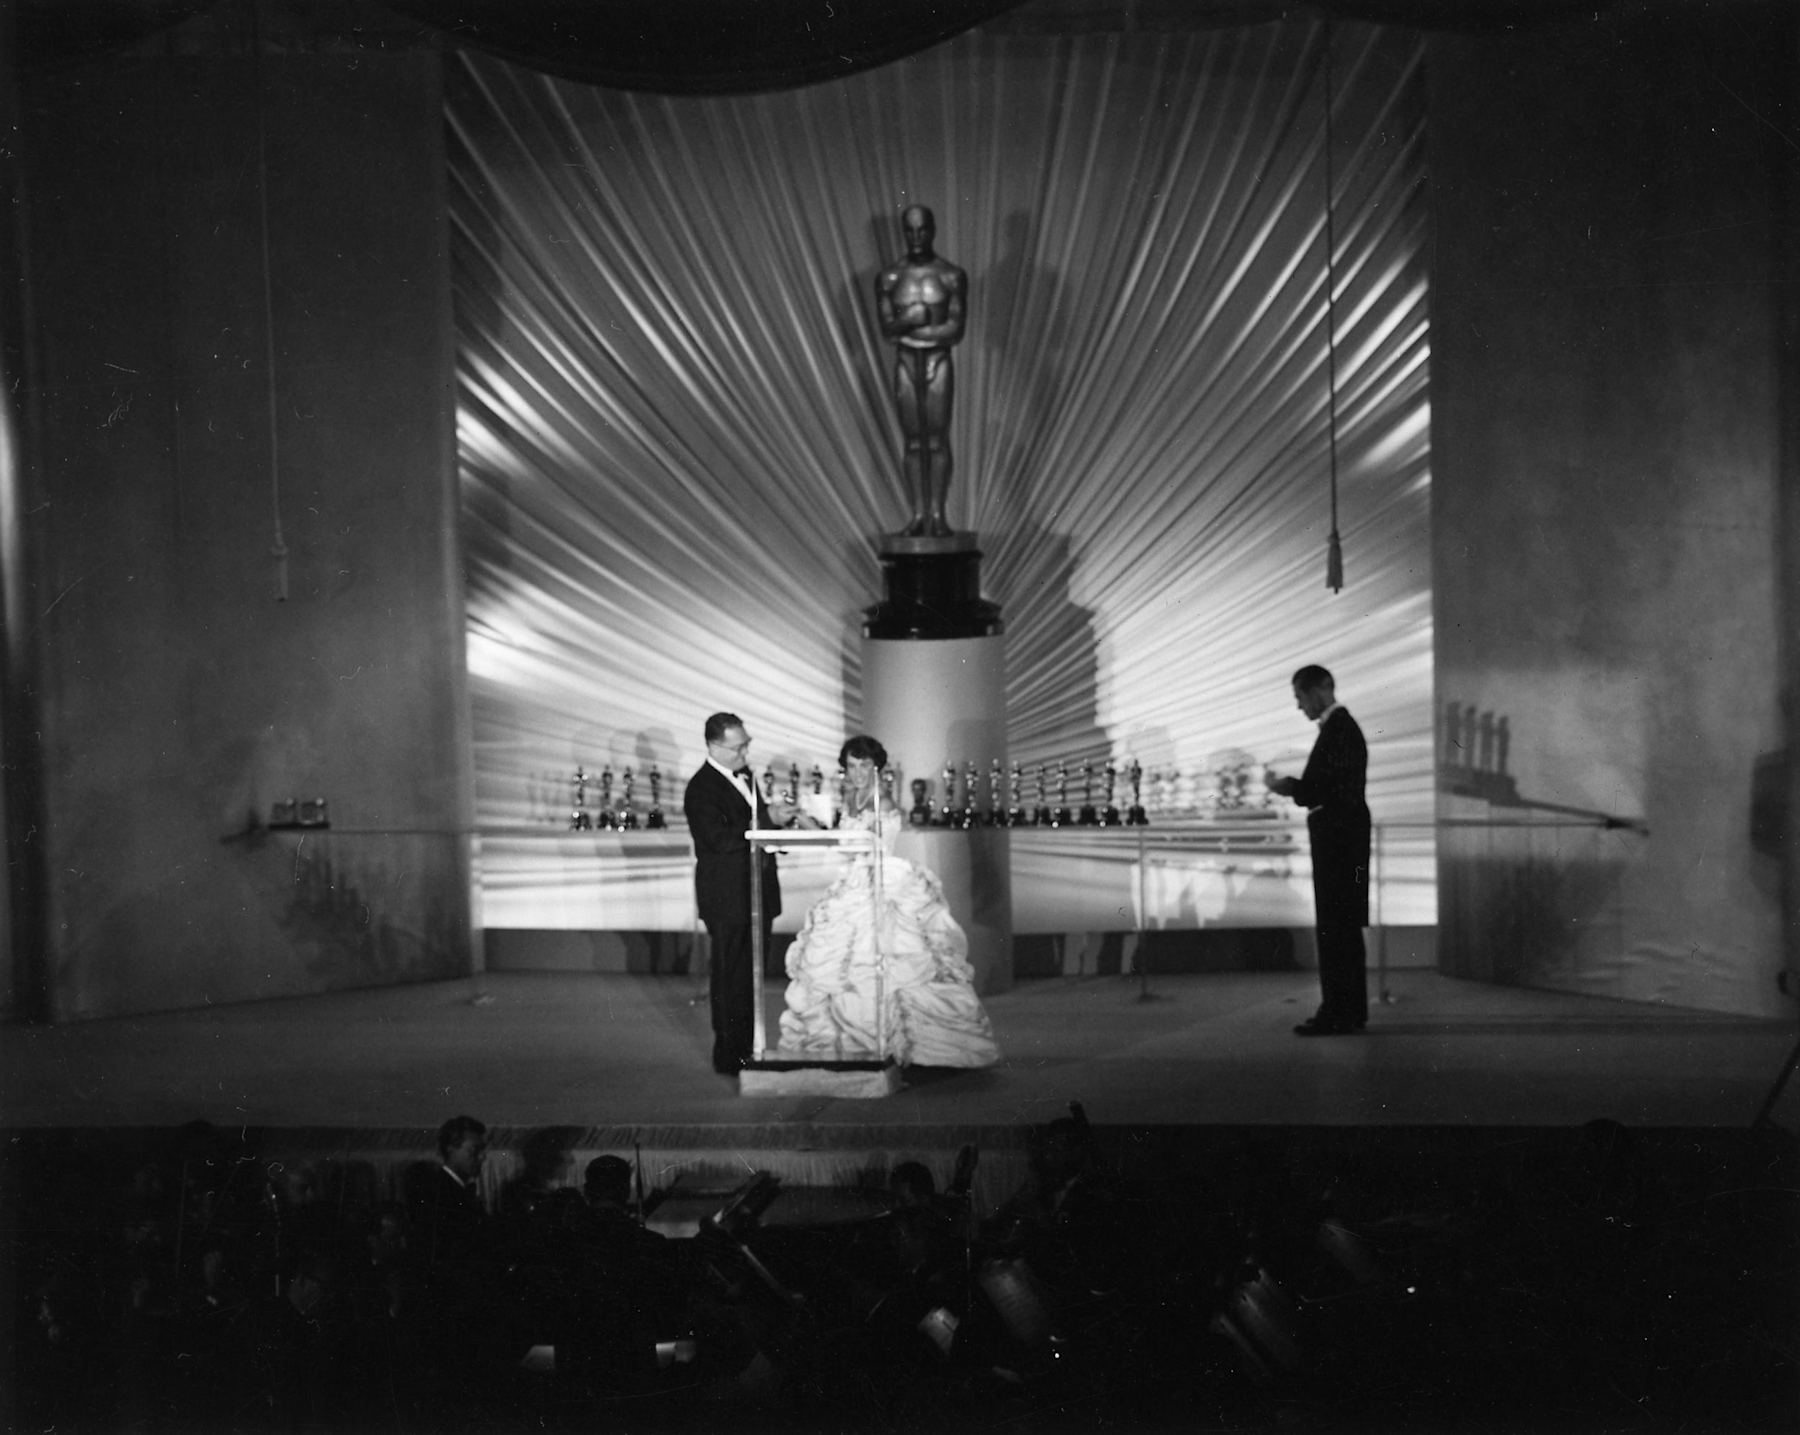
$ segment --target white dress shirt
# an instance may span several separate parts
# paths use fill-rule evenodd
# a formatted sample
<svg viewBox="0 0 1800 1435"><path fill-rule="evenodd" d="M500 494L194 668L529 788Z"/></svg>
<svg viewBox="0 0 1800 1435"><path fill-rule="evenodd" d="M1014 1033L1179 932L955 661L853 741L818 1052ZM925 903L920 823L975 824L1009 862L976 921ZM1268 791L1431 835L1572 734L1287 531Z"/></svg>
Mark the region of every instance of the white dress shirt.
<svg viewBox="0 0 1800 1435"><path fill-rule="evenodd" d="M745 799L750 808L750 825L755 828L757 816L755 794L753 788L753 777L742 777L713 758L709 754L706 761L729 780Z"/></svg>

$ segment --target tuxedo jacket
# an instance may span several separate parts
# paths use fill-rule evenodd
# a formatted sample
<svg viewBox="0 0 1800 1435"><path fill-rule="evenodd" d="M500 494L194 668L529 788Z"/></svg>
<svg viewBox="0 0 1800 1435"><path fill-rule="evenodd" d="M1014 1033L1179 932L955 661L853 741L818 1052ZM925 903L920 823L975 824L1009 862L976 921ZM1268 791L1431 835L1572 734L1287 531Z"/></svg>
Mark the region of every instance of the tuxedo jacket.
<svg viewBox="0 0 1800 1435"><path fill-rule="evenodd" d="M750 827L750 806L736 785L709 762L703 764L687 783L683 806L696 854L695 888L699 916L707 925L748 923L751 918L750 884L751 848L743 833ZM775 855L765 849L762 865L763 913L765 920L780 914L780 894ZM756 824L760 829L772 826L768 810L759 792L756 798Z"/></svg>
<svg viewBox="0 0 1800 1435"><path fill-rule="evenodd" d="M1322 925L1332 920L1359 926L1367 924L1369 872L1372 821L1365 799L1367 749L1362 730L1348 711L1339 706L1324 721L1292 798L1307 809L1316 901Z"/></svg>
<svg viewBox="0 0 1800 1435"><path fill-rule="evenodd" d="M428 1266L447 1264L463 1266L486 1255L487 1216L474 1186L460 1182L441 1164L419 1164L408 1175L406 1194L409 1217L423 1250L418 1253Z"/></svg>

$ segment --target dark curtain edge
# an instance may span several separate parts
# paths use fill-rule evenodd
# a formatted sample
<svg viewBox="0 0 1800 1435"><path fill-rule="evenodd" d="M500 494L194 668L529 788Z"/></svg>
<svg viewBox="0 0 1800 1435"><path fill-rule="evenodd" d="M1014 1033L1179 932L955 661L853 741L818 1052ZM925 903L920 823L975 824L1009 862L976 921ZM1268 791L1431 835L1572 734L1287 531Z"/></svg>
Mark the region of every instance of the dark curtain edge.
<svg viewBox="0 0 1800 1435"><path fill-rule="evenodd" d="M1113 0L931 0L906 10L884 0L462 0L368 0L368 9L405 18L427 35L558 78L611 88L663 94L735 94L802 87L880 67L982 26L1012 34L1061 34L1100 29L1131 33L1198 31L1325 17L1436 32L1508 31L1573 23L1617 10L1680 9L1672 0ZM281 12L280 0L12 0L19 68L40 74L123 53L201 16L240 5ZM303 32L312 17L298 12ZM341 38L357 39L356 25Z"/></svg>
<svg viewBox="0 0 1800 1435"><path fill-rule="evenodd" d="M885 5L826 5L820 0L686 0L616 0L604 6L569 5L562 0L449 0L383 0L392 11L439 31L454 43L557 78L621 90L666 94L739 94L801 87L876 68L950 39L1017 6L1021 0L938 0L917 15Z"/></svg>
<svg viewBox="0 0 1800 1435"><path fill-rule="evenodd" d="M733 94L803 87L892 63L978 27L1009 34L1068 34L1100 29L1142 34L1192 32L1328 17L1426 31L1494 31L1557 25L1631 6L1656 9L1670 0L1299 0L1121 0L1107 8L1081 0L938 0L921 16L905 16L877 2L852 20L850 3L830 7L817 0L615 0L603 13L621 18L604 42L593 43L574 27L604 18L602 10L553 0L383 0L391 10L443 33L450 42L556 78L624 90L670 94ZM839 10L830 27L811 28L820 9ZM639 48L615 44L617 30L634 33Z"/></svg>

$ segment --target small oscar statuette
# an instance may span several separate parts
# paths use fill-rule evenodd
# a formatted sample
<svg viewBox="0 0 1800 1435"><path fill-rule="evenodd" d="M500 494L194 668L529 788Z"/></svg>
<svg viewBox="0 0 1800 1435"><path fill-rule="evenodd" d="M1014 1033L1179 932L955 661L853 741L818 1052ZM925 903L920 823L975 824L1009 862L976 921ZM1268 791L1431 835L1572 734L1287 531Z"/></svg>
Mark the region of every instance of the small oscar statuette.
<svg viewBox="0 0 1800 1435"><path fill-rule="evenodd" d="M772 804L777 800L775 788L776 778L772 767L763 771L758 789L760 793L762 801L765 805Z"/></svg>
<svg viewBox="0 0 1800 1435"><path fill-rule="evenodd" d="M970 830L982 824L977 802L979 776L975 762L971 760L965 763L963 787L963 802L955 825L964 830Z"/></svg>
<svg viewBox="0 0 1800 1435"><path fill-rule="evenodd" d="M1028 819L1022 804L1023 786L1023 777L1021 765L1015 760L1009 769L1009 804L1006 811L1006 825L1010 827L1021 827L1027 825Z"/></svg>
<svg viewBox="0 0 1800 1435"><path fill-rule="evenodd" d="M1228 764L1219 768L1216 779L1216 808L1222 812L1236 811L1243 805L1243 790L1240 780L1241 774L1235 764Z"/></svg>
<svg viewBox="0 0 1800 1435"><path fill-rule="evenodd" d="M1053 813L1047 801L1047 764L1040 763L1037 767L1035 775L1035 802L1031 819L1031 826L1046 826L1053 825Z"/></svg>
<svg viewBox="0 0 1800 1435"><path fill-rule="evenodd" d="M621 777L621 794L618 808L616 825L619 830L636 830L639 825L632 798L634 781L631 768L627 767L623 771Z"/></svg>
<svg viewBox="0 0 1800 1435"><path fill-rule="evenodd" d="M592 820L586 808L586 794L587 774L579 765L572 778L572 807L569 823L570 830L591 830Z"/></svg>
<svg viewBox="0 0 1800 1435"><path fill-rule="evenodd" d="M824 791L824 780L821 768L815 763L808 773L807 811L824 828L835 827L837 815L835 801L827 797Z"/></svg>
<svg viewBox="0 0 1800 1435"><path fill-rule="evenodd" d="M1068 776L1066 763L1060 759L1057 764L1056 779L1057 801L1051 817L1051 827L1061 827L1072 825L1073 815L1068 804Z"/></svg>
<svg viewBox="0 0 1800 1435"><path fill-rule="evenodd" d="M793 784L798 789L794 801L799 811L822 828L830 828L836 825L837 813L836 799L825 792L823 773L818 765L812 765L803 787L797 763L793 769Z"/></svg>
<svg viewBox="0 0 1800 1435"><path fill-rule="evenodd" d="M659 791L660 787L660 772L653 764L648 776L651 804L646 820L645 827L650 830L661 830L666 828L666 819L660 807Z"/></svg>
<svg viewBox="0 0 1800 1435"><path fill-rule="evenodd" d="M1118 774L1114 761L1109 758L1106 765L1104 775L1104 806L1101 816L1102 825L1108 827L1116 827L1121 825L1121 815L1115 801L1116 787Z"/></svg>
<svg viewBox="0 0 1800 1435"><path fill-rule="evenodd" d="M991 761L989 773L989 803L983 819L984 825L995 826L1006 826L1006 813L1003 772L999 759L995 758Z"/></svg>
<svg viewBox="0 0 1800 1435"><path fill-rule="evenodd" d="M943 785L939 810L932 825L943 827L949 827L955 824L954 812L956 777L956 767L953 760L945 763L942 775Z"/></svg>
<svg viewBox="0 0 1800 1435"><path fill-rule="evenodd" d="M612 830L616 824L612 808L612 795L613 777L611 769L609 765L604 767L598 781L599 793L596 813L593 824L596 830Z"/></svg>
<svg viewBox="0 0 1800 1435"><path fill-rule="evenodd" d="M1132 800L1126 816L1126 826L1148 826L1148 818L1142 802L1141 787L1143 772L1140 764L1133 758L1128 774L1132 792Z"/></svg>
<svg viewBox="0 0 1800 1435"><path fill-rule="evenodd" d="M911 787L913 804L909 814L909 822L911 826L922 827L931 825L932 816L928 800L928 782L924 779L920 778L912 780Z"/></svg>
<svg viewBox="0 0 1800 1435"><path fill-rule="evenodd" d="M1093 764L1091 760L1084 760L1081 766L1083 800L1077 824L1087 827L1099 826L1099 815L1093 800Z"/></svg>

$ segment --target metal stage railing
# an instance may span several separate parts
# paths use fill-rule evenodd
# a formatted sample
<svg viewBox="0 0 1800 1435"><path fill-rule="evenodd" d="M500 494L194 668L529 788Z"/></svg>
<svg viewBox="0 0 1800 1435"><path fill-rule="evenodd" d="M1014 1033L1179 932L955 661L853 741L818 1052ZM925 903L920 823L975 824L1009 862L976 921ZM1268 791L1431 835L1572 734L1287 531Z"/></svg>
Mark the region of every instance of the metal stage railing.
<svg viewBox="0 0 1800 1435"><path fill-rule="evenodd" d="M1275 875L1295 888L1289 910L1268 921L1269 926L1295 926L1310 921L1310 893L1299 890L1310 882L1310 850L1303 825L1284 819L1206 819L1153 826L1102 828L1015 829L1015 838L1051 856L1078 856L1083 860L1131 867L1132 907L1130 924L1105 928L1135 935L1187 925L1158 919L1151 886L1155 872L1190 870L1195 858L1214 859L1221 875L1237 875L1242 863L1261 864L1256 870ZM1436 821L1377 822L1372 833L1371 926L1375 931L1376 978L1383 1000L1388 999L1386 926L1398 919L1400 925L1429 925L1436 921ZM1133 964L1148 995L1148 972L1141 958Z"/></svg>

